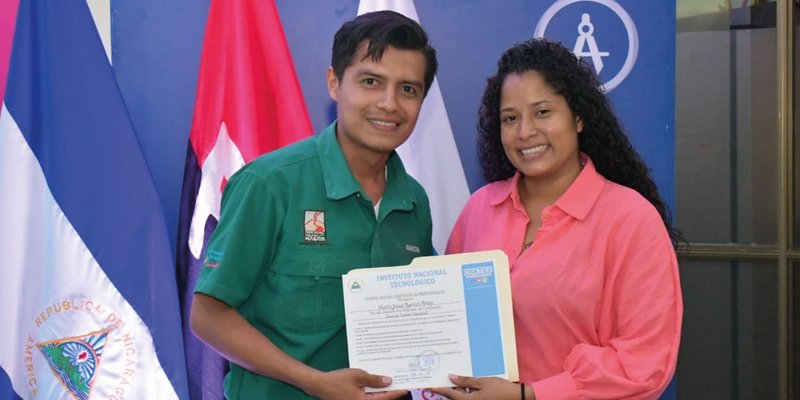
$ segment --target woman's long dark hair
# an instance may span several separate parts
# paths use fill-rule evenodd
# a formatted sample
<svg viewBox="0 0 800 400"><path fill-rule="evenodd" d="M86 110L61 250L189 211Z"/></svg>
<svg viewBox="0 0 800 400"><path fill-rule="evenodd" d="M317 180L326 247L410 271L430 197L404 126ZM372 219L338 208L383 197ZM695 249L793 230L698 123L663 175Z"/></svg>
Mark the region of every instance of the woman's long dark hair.
<svg viewBox="0 0 800 400"><path fill-rule="evenodd" d="M538 38L520 43L505 51L499 60L497 73L488 79L479 111L478 134L478 154L485 178L490 182L508 179L517 171L506 155L500 138L500 96L503 83L509 74L519 74L531 70L538 72L554 91L564 97L571 111L583 121L584 129L578 137L580 151L588 155L599 173L607 179L635 190L651 203L659 213L674 245L683 240L680 234L672 225L669 210L659 193L646 165L630 143L602 90L599 82L592 69L561 44Z"/></svg>

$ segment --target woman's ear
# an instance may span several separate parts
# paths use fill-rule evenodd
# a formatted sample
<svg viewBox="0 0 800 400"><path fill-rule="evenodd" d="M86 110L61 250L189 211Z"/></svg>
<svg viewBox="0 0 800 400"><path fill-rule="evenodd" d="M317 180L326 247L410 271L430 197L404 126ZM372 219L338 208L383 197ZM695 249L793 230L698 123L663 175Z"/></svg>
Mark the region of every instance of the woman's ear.
<svg viewBox="0 0 800 400"><path fill-rule="evenodd" d="M578 116L576 116L576 130L578 134L582 133L584 129L584 125L582 119Z"/></svg>

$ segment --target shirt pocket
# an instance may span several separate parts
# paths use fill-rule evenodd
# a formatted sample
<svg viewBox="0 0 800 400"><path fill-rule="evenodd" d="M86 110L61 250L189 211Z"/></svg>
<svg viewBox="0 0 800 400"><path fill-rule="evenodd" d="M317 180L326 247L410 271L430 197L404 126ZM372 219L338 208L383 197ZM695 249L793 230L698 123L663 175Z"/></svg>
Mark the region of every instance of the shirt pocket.
<svg viewBox="0 0 800 400"><path fill-rule="evenodd" d="M341 276L350 270L365 265L365 262L346 257L332 256L325 258L303 258L274 262L270 272L270 280L272 299L266 299L267 312L274 316L277 323L286 328L297 331L317 331L333 329L339 329L345 325Z"/></svg>

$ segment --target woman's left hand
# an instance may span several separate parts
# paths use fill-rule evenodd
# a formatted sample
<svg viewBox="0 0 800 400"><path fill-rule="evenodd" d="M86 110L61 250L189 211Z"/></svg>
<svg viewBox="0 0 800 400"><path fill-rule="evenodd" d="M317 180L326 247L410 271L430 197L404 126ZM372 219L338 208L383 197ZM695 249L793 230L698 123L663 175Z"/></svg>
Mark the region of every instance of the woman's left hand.
<svg viewBox="0 0 800 400"><path fill-rule="evenodd" d="M432 392L445 396L452 400L519 400L521 396L519 384L501 378L493 377L478 378L454 375L450 375L449 379L458 387L454 388L430 388Z"/></svg>

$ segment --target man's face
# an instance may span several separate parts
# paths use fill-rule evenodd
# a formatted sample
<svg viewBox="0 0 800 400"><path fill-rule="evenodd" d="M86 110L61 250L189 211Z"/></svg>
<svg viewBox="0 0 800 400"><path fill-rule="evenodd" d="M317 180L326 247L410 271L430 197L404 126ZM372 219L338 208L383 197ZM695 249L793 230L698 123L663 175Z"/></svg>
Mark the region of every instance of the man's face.
<svg viewBox="0 0 800 400"><path fill-rule="evenodd" d="M424 94L425 58L421 52L413 50L404 50L389 46L385 50L380 61L374 62L371 57L364 59L369 41L363 41L359 46L354 57L355 62L344 70L341 81L337 79L331 68L326 72L330 97L337 102L338 123L337 136L340 144L346 156L363 156L370 153L385 156L406 141L416 124Z"/></svg>

